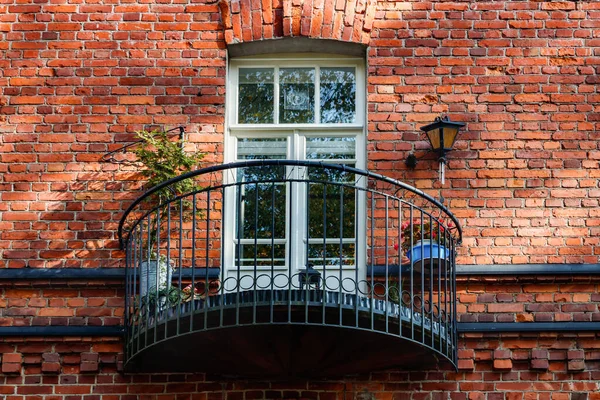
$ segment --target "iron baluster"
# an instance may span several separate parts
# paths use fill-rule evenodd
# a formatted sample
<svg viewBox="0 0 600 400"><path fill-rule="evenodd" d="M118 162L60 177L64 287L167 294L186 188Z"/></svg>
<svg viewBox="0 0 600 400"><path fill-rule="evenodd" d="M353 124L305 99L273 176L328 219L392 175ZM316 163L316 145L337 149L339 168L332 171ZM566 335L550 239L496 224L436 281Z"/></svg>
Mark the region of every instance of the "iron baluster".
<svg viewBox="0 0 600 400"><path fill-rule="evenodd" d="M210 262L210 245L211 219L211 196L212 190L208 190L206 193L206 222L205 226L206 234L205 249L206 255L204 268L205 266L204 295L203 307L204 309L204 323L203 325L205 330L208 329L208 305L210 293L209 268ZM193 300L195 296L195 289L193 286L191 295Z"/></svg>

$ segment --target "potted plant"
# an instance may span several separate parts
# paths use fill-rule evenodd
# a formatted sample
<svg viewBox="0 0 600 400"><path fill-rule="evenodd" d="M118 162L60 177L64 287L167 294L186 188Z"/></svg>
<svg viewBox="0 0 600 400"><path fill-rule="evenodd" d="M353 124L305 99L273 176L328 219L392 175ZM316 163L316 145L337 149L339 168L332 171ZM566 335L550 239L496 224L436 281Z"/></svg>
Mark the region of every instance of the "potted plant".
<svg viewBox="0 0 600 400"><path fill-rule="evenodd" d="M139 140L138 144L133 151L137 158L138 163L143 167L141 174L146 180L145 189L149 189L163 182L193 170L203 157L203 153L187 154L183 148L183 137L173 140L169 131L158 130L150 131L143 130L136 133ZM149 306L161 308L166 304L176 304L181 296L176 296L171 285L171 279L174 263L161 253L158 237L164 230L166 219L148 218L150 226L142 244L144 259L139 263L140 293L142 297L147 297L145 303ZM192 179L184 179L157 191L147 199L150 207L162 206L167 208L169 199L201 189ZM188 219L193 207L189 200L175 203L173 207L177 208L181 207L184 219Z"/></svg>
<svg viewBox="0 0 600 400"><path fill-rule="evenodd" d="M401 225L402 237L402 248L411 263L415 263L427 259L440 259L445 260L450 257L450 249L445 246L448 237L446 233L446 229L452 229L454 226L452 222L445 224L439 221L428 218L416 218L411 221L407 220Z"/></svg>
<svg viewBox="0 0 600 400"><path fill-rule="evenodd" d="M147 312L151 315L157 311L159 312L165 309L166 304L175 305L181 301L181 293L177 286L166 286L157 291L153 290L149 291L147 295L142 295L141 299L143 312Z"/></svg>
<svg viewBox="0 0 600 400"><path fill-rule="evenodd" d="M169 285L157 291L151 291L146 295L141 296L142 313L148 313L150 317L156 312L160 312L164 310L167 305L174 306L191 302L197 300L205 298L202 292L198 288L191 284L189 284L181 289L177 286Z"/></svg>

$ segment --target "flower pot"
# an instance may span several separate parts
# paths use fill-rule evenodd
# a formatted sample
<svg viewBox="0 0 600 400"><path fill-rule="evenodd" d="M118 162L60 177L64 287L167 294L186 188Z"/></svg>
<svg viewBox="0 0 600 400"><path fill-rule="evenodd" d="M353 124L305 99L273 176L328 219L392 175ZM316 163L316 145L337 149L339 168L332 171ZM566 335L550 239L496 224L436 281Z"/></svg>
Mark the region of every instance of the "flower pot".
<svg viewBox="0 0 600 400"><path fill-rule="evenodd" d="M418 262L422 260L433 259L433 260L442 259L442 260L449 259L450 255L450 250L444 246L441 245L435 241L428 239L422 241L418 241L407 253L408 258L414 263Z"/></svg>
<svg viewBox="0 0 600 400"><path fill-rule="evenodd" d="M170 267L166 260L162 259L157 260L153 260L141 262L139 265L139 278L140 285L139 292L141 296L145 296L149 293L158 292L167 288L171 284L172 266Z"/></svg>

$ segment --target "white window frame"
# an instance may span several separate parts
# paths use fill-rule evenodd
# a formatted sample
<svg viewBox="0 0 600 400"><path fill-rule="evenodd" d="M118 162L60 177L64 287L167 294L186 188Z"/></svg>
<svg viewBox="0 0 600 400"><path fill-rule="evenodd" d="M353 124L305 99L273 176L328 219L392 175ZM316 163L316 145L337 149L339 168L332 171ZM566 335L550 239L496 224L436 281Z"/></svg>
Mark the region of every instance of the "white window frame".
<svg viewBox="0 0 600 400"><path fill-rule="evenodd" d="M237 161L237 138L287 138L287 159L305 160L306 137L355 137L355 160L333 160L324 162L339 163L353 163L357 169L366 169L366 93L365 60L361 58L332 55L286 55L280 56L259 56L243 57L230 60L227 75L224 163ZM277 68L295 68L315 67L315 100L314 113L316 122L320 117L319 68L328 67L355 67L356 77L355 121L351 123L317 123L281 124L277 123L279 115L279 85ZM241 124L237 123L238 109L238 76L240 68L274 68L275 75L274 88L274 124ZM296 251L305 248L305 241L300 232L296 231L289 237L289 227L290 213L294 211L293 219L298 222L305 218L299 207L294 207L286 213L286 258L289 254L291 266L274 267L280 271L289 269L296 271L305 267L305 251ZM356 220L357 249L355 249L356 265L342 266L343 270L348 269L354 271L356 267L364 274L366 270L366 200L359 195ZM222 264L224 268L235 268L235 229L224 225L223 259ZM225 220L232 221L236 218L236 206L229 200L224 210ZM289 190L286 196L286 204L290 205ZM231 176L225 176L226 183L231 183ZM296 190L296 198L300 199L304 197ZM296 250L291 255L289 249L290 244ZM257 267L258 270L270 270L270 267ZM242 267L241 270L251 270L255 267ZM297 173L301 173L301 169L297 168ZM327 266L328 271L334 267Z"/></svg>

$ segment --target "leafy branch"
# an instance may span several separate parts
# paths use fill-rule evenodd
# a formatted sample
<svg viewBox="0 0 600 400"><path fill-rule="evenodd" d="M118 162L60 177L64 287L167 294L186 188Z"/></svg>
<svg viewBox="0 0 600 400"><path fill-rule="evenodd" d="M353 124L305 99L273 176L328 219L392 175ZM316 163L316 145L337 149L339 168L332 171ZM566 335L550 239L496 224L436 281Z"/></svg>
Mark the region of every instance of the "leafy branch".
<svg viewBox="0 0 600 400"><path fill-rule="evenodd" d="M136 133L141 142L133 151L139 162L145 167L141 171L142 176L146 178L145 188L149 189L157 185L193 170L204 157L205 153L196 153L188 154L184 151L182 138L175 140L169 139L169 132L160 130L148 131L143 130ZM169 208L168 202L173 198L197 191L202 188L192 179L182 179L155 192L147 199L151 206L162 205ZM193 206L191 201L184 199L181 203L177 202L174 206L175 211L182 213L184 218L189 219ZM152 218L148 242L148 248L152 248L156 240L156 236L160 229L159 223L156 218ZM162 218L160 225L164 223Z"/></svg>

